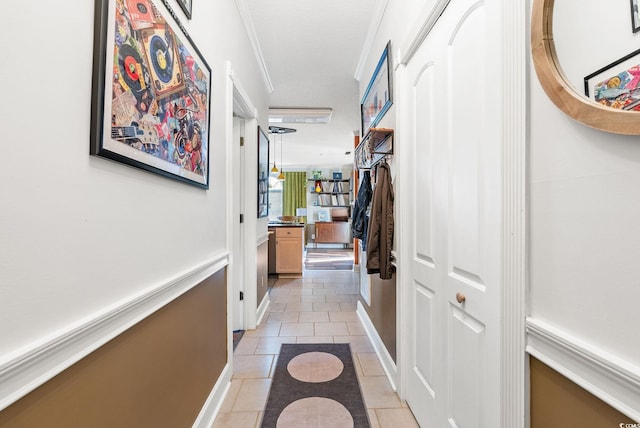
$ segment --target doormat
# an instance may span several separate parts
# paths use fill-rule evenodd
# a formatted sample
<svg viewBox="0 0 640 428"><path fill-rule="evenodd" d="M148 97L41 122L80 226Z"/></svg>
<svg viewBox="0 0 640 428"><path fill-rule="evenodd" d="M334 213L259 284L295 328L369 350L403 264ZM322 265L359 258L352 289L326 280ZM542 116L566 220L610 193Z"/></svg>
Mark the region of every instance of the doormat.
<svg viewBox="0 0 640 428"><path fill-rule="evenodd" d="M351 250L331 249L307 249L305 260L305 270L353 270L353 253Z"/></svg>
<svg viewBox="0 0 640 428"><path fill-rule="evenodd" d="M349 344L282 344L261 425L262 428L290 427L324 427L339 428L343 427L370 428L367 414L356 374Z"/></svg>

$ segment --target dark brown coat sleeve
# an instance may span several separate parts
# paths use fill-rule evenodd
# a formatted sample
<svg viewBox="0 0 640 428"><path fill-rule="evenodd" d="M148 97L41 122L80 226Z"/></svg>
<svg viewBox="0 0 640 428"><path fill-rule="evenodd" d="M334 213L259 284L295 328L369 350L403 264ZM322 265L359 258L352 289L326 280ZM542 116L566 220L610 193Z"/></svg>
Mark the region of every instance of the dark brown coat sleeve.
<svg viewBox="0 0 640 428"><path fill-rule="evenodd" d="M388 164L383 163L378 165L377 176L377 183L374 191L367 243L367 271L369 274L376 273L380 273L381 279L390 279L394 270L391 260L391 252L393 244L394 222L394 214L393 210L394 200L394 194L391 181L390 169Z"/></svg>

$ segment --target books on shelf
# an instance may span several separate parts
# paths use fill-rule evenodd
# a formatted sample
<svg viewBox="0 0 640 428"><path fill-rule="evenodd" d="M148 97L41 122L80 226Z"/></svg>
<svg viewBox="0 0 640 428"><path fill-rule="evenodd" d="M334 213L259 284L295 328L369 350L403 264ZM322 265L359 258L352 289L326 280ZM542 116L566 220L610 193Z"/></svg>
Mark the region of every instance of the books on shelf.
<svg viewBox="0 0 640 428"><path fill-rule="evenodd" d="M330 194L318 194L318 204L322 206L349 206L348 194Z"/></svg>
<svg viewBox="0 0 640 428"><path fill-rule="evenodd" d="M314 184L309 186L309 193L316 195L312 202L313 205L332 207L347 207L351 204L350 197L351 183L350 179L313 179L309 178L308 181ZM318 185L319 189L315 186Z"/></svg>

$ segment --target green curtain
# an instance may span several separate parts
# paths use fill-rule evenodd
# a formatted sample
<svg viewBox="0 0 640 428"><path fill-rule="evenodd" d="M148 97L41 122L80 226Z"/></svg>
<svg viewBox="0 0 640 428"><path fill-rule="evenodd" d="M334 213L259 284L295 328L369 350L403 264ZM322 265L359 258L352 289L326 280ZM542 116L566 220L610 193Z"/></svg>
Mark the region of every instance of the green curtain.
<svg viewBox="0 0 640 428"><path fill-rule="evenodd" d="M283 216L296 216L296 208L306 208L307 204L307 183L306 172L284 172L285 180L283 184Z"/></svg>

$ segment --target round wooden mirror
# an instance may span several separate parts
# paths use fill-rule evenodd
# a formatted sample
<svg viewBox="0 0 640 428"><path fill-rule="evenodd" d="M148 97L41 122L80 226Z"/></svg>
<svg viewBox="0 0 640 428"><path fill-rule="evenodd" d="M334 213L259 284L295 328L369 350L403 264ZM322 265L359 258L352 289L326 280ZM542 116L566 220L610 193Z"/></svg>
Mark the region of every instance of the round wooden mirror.
<svg viewBox="0 0 640 428"><path fill-rule="evenodd" d="M613 133L632 135L640 135L640 113L612 108L599 104L577 92L573 86L568 83L562 71L558 60L553 37L553 22L554 0L533 0L531 44L533 62L540 83L547 95L558 108L577 121L590 127Z"/></svg>

